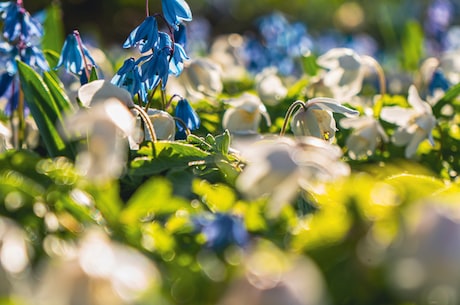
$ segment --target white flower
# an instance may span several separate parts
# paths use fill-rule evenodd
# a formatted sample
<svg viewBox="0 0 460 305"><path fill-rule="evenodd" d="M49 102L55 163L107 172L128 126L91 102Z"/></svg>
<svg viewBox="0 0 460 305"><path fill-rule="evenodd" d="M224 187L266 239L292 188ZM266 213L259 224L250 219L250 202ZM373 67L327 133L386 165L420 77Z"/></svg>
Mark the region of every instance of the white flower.
<svg viewBox="0 0 460 305"><path fill-rule="evenodd" d="M291 128L295 136L311 136L330 141L332 141L335 135L337 129L335 120L333 116L332 112L341 113L348 116L358 115L358 112L347 107L340 105L335 99L327 98L315 98L304 103L300 101L295 102L290 108L290 109L300 103L303 106L295 113L291 122Z"/></svg>
<svg viewBox="0 0 460 305"><path fill-rule="evenodd" d="M222 124L224 129L228 129L231 133L244 134L255 134L258 130L260 121L262 116L266 119L267 125L271 124L270 118L265 106L261 101L259 97L255 95L246 92L239 97L227 100L226 103L230 104L231 108L227 109L223 117Z"/></svg>
<svg viewBox="0 0 460 305"><path fill-rule="evenodd" d="M364 117L350 118L345 118L340 121L340 126L346 129L352 128L354 129L347 139L346 144L348 148L348 154L353 160L365 156L369 156L373 154L377 146L381 142L388 142L388 137L378 120L371 116L362 116Z"/></svg>
<svg viewBox="0 0 460 305"><path fill-rule="evenodd" d="M460 81L460 49L456 49L458 50L454 50L446 52L441 56L439 65L447 79L448 79L450 83L455 84L459 83Z"/></svg>
<svg viewBox="0 0 460 305"><path fill-rule="evenodd" d="M222 80L231 81L239 80L247 76L247 71L245 67L244 61L241 55L244 43L244 39L240 34L231 33L233 34L219 36L214 40L210 50L209 58L211 59L221 67L222 71Z"/></svg>
<svg viewBox="0 0 460 305"><path fill-rule="evenodd" d="M11 138L12 134L10 129L5 125L1 122L0 123L0 153L12 148L13 148L13 145L11 143Z"/></svg>
<svg viewBox="0 0 460 305"><path fill-rule="evenodd" d="M99 102L105 102L109 98L116 98L127 107L130 109L134 107L134 103L132 99L131 95L127 90L120 88L113 84L109 81L105 80L96 80L83 85L78 91L78 98L83 106L90 107Z"/></svg>
<svg viewBox="0 0 460 305"><path fill-rule="evenodd" d="M335 48L318 57L317 62L319 66L327 70L322 77L323 84L331 90L335 98L342 100L348 100L359 93L362 88L362 84L369 67L374 68L379 80L380 91L382 95L385 94L386 88L386 83L383 69L375 59L366 55L360 55L351 49L345 48Z"/></svg>
<svg viewBox="0 0 460 305"><path fill-rule="evenodd" d="M315 190L323 183L349 174L350 170L347 164L340 161L342 153L340 148L325 141L312 137L298 138L294 140L284 137L257 142L249 147L241 147L242 155L248 160L248 164L239 177L236 184L237 188L250 199L254 199L264 195L269 195L269 213L276 214L280 211L282 207L294 198L300 187L308 191Z"/></svg>
<svg viewBox="0 0 460 305"><path fill-rule="evenodd" d="M157 139L160 140L166 140L170 141L174 140L174 138L176 133L175 122L174 118L168 113L164 111L150 108L147 113L154 127ZM146 140L152 140L146 131L145 131L147 134Z"/></svg>
<svg viewBox="0 0 460 305"><path fill-rule="evenodd" d="M129 110L116 98L108 98L103 102L99 102L90 108L84 108L66 118L65 122L67 129L71 134L70 138L87 137L88 144L78 155L76 161L76 166L79 171L90 179L97 182L117 178L121 173L125 164L127 155L126 137L134 135L135 118Z"/></svg>
<svg viewBox="0 0 460 305"><path fill-rule="evenodd" d="M332 90L335 98L343 99L346 100L357 94L361 91L365 71L363 68L362 58L356 52L351 49L343 48L335 48L318 57L317 61L318 65L328 70L323 77L324 84Z"/></svg>
<svg viewBox="0 0 460 305"><path fill-rule="evenodd" d="M381 112L381 118L386 121L396 124L399 126L395 132L392 139L395 145L401 146L406 145L405 154L406 158L410 158L415 154L420 143L424 140L428 138L431 145L434 145L434 141L431 133L436 124L436 118L433 116L431 106L426 102L421 99L415 86L411 85L409 89L408 102L413 108L403 108L398 106L384 107Z"/></svg>
<svg viewBox="0 0 460 305"><path fill-rule="evenodd" d="M277 74L276 68L268 68L265 69L255 77L256 85L256 89L259 96L264 103L268 105L277 105L282 99L286 97L288 90L283 84L280 78Z"/></svg>
<svg viewBox="0 0 460 305"><path fill-rule="evenodd" d="M184 87L188 97L192 100L198 100L208 98L214 98L222 92L223 86L221 78L222 72L219 66L211 60L206 58L198 58L186 63L183 71L178 79Z"/></svg>

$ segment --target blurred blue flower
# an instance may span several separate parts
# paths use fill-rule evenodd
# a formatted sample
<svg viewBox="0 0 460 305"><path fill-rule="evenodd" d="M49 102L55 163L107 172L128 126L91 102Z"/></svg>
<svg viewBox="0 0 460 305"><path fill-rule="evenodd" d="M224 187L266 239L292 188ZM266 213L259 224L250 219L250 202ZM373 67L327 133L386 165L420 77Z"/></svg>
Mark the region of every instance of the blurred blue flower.
<svg viewBox="0 0 460 305"><path fill-rule="evenodd" d="M93 66L96 66L95 62L88 50L81 42L81 48L77 37L78 35L75 31L73 34L69 34L66 39L63 46L57 66L53 69L57 69L63 66L67 72L72 73L77 76L81 76L85 69L91 67L85 67L85 57L87 62L87 63Z"/></svg>
<svg viewBox="0 0 460 305"><path fill-rule="evenodd" d="M179 118L185 125L189 130L195 130L199 128L201 123L198 115L186 99L181 99L177 104L175 110L175 117ZM177 122L176 123L177 130L176 135L176 139L186 139L185 127L181 123Z"/></svg>
<svg viewBox="0 0 460 305"><path fill-rule="evenodd" d="M433 96L436 90L436 89L440 89L445 92L449 89L451 85L444 75L441 70L437 69L438 70L435 70L431 79L428 86L428 90L431 96Z"/></svg>
<svg viewBox="0 0 460 305"><path fill-rule="evenodd" d="M231 245L236 245L242 247L246 246L249 241L249 235L245 227L243 222L240 218L226 214L218 213L208 217L200 217L194 220L197 227L206 238L206 245L210 248L216 251L224 250L227 247Z"/></svg>
<svg viewBox="0 0 460 305"><path fill-rule="evenodd" d="M3 36L8 42L15 43L19 41L30 44L38 44L40 39L43 35L43 29L39 22L32 18L28 12L24 8L21 3L9 2L0 3L0 18L3 22Z"/></svg>
<svg viewBox="0 0 460 305"><path fill-rule="evenodd" d="M143 62L141 66L141 78L142 82L146 82L149 89L153 89L159 85L160 81L162 82L162 90L164 90L167 83L168 78L169 66L169 58L168 60L169 51L161 50L156 50L153 54L139 58L139 62Z"/></svg>
<svg viewBox="0 0 460 305"><path fill-rule="evenodd" d="M187 3L183 0L162 0L162 8L165 19L169 25L175 29L176 31L179 30L179 24L183 21L192 21L192 14L190 9Z"/></svg>
<svg viewBox="0 0 460 305"><path fill-rule="evenodd" d="M141 24L134 29L124 43L122 48L127 48L134 47L139 45L140 52L143 53L147 52L152 49L153 49L159 38L157 20L152 16L147 16Z"/></svg>
<svg viewBox="0 0 460 305"><path fill-rule="evenodd" d="M7 102L3 110L6 116L11 116L16 109L18 105L19 99L19 94L20 84L18 76L7 74L9 73L5 73L0 76L0 97L5 98Z"/></svg>

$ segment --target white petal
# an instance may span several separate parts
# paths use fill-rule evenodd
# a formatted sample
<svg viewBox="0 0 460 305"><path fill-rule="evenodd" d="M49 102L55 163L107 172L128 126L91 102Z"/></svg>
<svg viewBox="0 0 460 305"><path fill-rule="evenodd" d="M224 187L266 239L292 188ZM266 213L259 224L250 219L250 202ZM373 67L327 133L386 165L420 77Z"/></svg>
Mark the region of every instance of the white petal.
<svg viewBox="0 0 460 305"><path fill-rule="evenodd" d="M321 98L316 98L312 99L307 102L307 107L315 106L321 109L330 111L332 112L341 113L347 116L355 116L359 114L359 112L357 111L342 105L338 103L338 101L334 99L329 98L325 98L319 97Z"/></svg>
<svg viewBox="0 0 460 305"><path fill-rule="evenodd" d="M130 94L127 90L120 88L116 86L109 81L103 80L97 80L86 84L81 87L78 91L78 97L81 102L85 107L89 107L94 105L95 103L102 102L109 98L115 98L117 99L129 108L132 108L134 105L132 98Z"/></svg>
<svg viewBox="0 0 460 305"><path fill-rule="evenodd" d="M432 111L430 105L422 100L418 93L417 88L413 85L411 85L409 89L408 99L408 103L419 113L430 113L431 115Z"/></svg>
<svg viewBox="0 0 460 305"><path fill-rule="evenodd" d="M386 107L382 108L380 115L381 118L386 121L392 123L396 124L400 126L404 126L408 124L408 123L416 114L416 113L413 109L398 107L400 106L389 106L391 107Z"/></svg>

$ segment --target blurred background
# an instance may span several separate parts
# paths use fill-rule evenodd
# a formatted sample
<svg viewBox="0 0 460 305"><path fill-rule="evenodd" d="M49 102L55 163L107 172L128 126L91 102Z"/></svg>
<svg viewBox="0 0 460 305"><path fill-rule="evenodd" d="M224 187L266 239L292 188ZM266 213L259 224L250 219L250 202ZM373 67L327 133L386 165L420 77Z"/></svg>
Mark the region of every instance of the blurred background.
<svg viewBox="0 0 460 305"><path fill-rule="evenodd" d="M243 34L255 28L257 19L274 11L282 11L290 22L301 22L306 26L308 33L314 37L328 36L349 37L359 34L369 35L375 42L376 48L388 50L400 47L404 32L422 30L434 45L428 47L435 49L439 46L442 32L459 23L460 0L388 0L374 1L358 0L354 1L334 0L290 0L286 1L272 0L188 0L196 23L200 23L199 30L210 37L224 33L236 32ZM32 12L36 12L52 4L56 4L61 8L66 32L69 33L77 27L82 33L91 33L102 46L123 43L130 31L145 18L145 1L138 0L25 0L25 7ZM152 1L150 3L150 13L161 11L161 0ZM408 29L407 25L411 23L412 27ZM455 35L460 37L458 30Z"/></svg>

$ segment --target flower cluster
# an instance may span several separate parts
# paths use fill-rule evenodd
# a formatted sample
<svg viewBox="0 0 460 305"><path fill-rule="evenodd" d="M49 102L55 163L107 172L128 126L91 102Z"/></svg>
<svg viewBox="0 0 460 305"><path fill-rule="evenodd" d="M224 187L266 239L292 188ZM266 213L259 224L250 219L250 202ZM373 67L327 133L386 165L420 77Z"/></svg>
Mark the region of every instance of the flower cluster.
<svg viewBox="0 0 460 305"><path fill-rule="evenodd" d="M33 17L29 13L24 7L22 1L11 1L0 3L0 19L3 23L2 35L0 38L0 61L1 65L0 72L0 95L8 100L6 107L2 110L9 116L17 109L20 97L19 93L20 87L19 78L17 74L17 67L16 60L19 60L29 65L39 72L45 71L49 69L48 64L41 49L40 42L43 35L43 29L40 23Z"/></svg>
<svg viewBox="0 0 460 305"><path fill-rule="evenodd" d="M162 0L163 14L149 15L148 10L148 0L147 3L147 15L143 22L133 30L123 44L123 48L128 48L137 47L141 54L138 59L130 58L126 59L124 63L111 81L118 86L126 89L134 95L138 94L140 99L147 104L148 94L149 90L153 90L161 84L161 89L165 90L169 75L173 75L177 76L182 72L185 60L189 59L181 42L185 41L184 32L182 22L192 20L192 15L188 4L183 0ZM167 24L169 32L160 31L156 17L162 18ZM179 42L175 42L175 37L182 37Z"/></svg>

